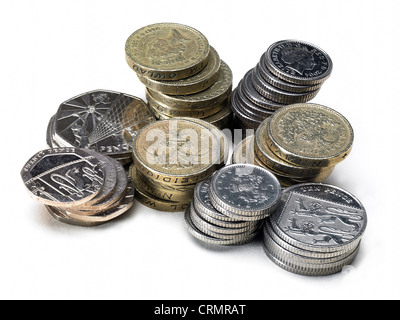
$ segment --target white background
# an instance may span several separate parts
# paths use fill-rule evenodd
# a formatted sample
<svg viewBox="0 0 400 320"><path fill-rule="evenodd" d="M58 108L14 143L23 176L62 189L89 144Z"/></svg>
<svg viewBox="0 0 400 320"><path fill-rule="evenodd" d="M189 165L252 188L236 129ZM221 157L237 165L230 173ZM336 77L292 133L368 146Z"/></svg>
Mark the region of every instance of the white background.
<svg viewBox="0 0 400 320"><path fill-rule="evenodd" d="M2 126L1 130L0 299L277 299L400 299L399 250L399 166L397 152L399 145L399 8L396 0L355 0L207 1L170 0L158 1L88 1L18 1L2 0L0 6L1 57L0 61ZM37 151L47 148L45 138L46 126L60 103L76 95L95 89L106 89L124 92L144 98L144 87L124 60L124 44L129 35L140 27L157 22L176 22L189 25L201 31L233 71L235 87L247 70L255 66L263 52L275 41L291 38L311 42L328 52L334 63L332 74L314 101L335 109L347 117L355 131L354 147L349 157L337 167L327 182L348 190L359 198L367 209L369 221L360 252L353 266L334 276L313 278L294 275L274 265L266 256L259 241L238 247L209 248L192 238L185 228L183 214L152 211L137 203L128 214L107 224L92 228L75 227L57 222L49 216L42 205L29 197L19 175L22 166Z"/></svg>

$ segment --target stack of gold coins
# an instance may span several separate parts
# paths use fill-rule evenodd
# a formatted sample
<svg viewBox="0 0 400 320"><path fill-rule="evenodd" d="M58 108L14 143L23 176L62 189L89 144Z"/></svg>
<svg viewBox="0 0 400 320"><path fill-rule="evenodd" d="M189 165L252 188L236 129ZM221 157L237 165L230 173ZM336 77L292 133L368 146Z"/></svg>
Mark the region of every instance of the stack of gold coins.
<svg viewBox="0 0 400 320"><path fill-rule="evenodd" d="M268 169L276 175L282 186L290 186L297 183L314 182L322 182L328 178L333 171L336 164L345 159L351 151L354 135L351 125L345 117L333 109L317 104L305 103L286 106L275 112L272 116L261 123L254 136L249 136L236 146L233 156L233 163L253 163Z"/></svg>
<svg viewBox="0 0 400 320"><path fill-rule="evenodd" d="M155 116L162 120L179 117L189 117L202 119L222 129L229 125L232 115L230 105L230 98L232 90L232 73L229 67L220 57L218 53L209 43L206 37L197 30L189 26L173 23L159 23L146 26L134 32L128 39L125 47L126 59L129 65L137 74L139 79L146 87L146 97Z"/></svg>
<svg viewBox="0 0 400 320"><path fill-rule="evenodd" d="M160 120L145 127L139 131L133 142L133 163L130 167L129 172L136 188L136 198L143 204L151 208L161 211L176 212L185 210L192 200L196 183L206 179L222 166L227 156L228 145L225 140L225 136L220 129L201 119L180 118L165 120Z"/></svg>

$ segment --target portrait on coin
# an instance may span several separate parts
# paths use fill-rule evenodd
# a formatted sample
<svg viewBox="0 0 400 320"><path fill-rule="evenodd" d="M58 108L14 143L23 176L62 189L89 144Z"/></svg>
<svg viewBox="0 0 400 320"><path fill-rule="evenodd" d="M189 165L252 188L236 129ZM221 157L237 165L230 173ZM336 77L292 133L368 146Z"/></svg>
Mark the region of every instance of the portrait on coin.
<svg viewBox="0 0 400 320"><path fill-rule="evenodd" d="M286 67L287 67L300 75L304 75L304 72L312 70L316 65L314 60L313 53L304 47L286 47L281 51L281 55L283 62L287 63Z"/></svg>

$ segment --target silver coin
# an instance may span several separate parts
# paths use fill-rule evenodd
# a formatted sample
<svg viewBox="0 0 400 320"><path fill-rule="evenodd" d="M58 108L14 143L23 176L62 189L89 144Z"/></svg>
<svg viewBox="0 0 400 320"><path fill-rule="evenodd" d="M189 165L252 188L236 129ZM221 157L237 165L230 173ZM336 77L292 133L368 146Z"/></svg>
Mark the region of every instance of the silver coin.
<svg viewBox="0 0 400 320"><path fill-rule="evenodd" d="M92 150L86 151L91 154L101 162L101 164L104 169L104 180L101 192L94 198L88 201L83 204L86 208L97 204L101 202L108 197L113 194L116 188L117 182L117 171L116 167L111 158L103 155L99 153Z"/></svg>
<svg viewBox="0 0 400 320"><path fill-rule="evenodd" d="M46 144L52 148L60 147L59 146L55 146L53 143L52 133L52 129L54 124L55 115L53 115L50 119L48 125L46 133Z"/></svg>
<svg viewBox="0 0 400 320"><path fill-rule="evenodd" d="M308 276L325 276L333 274L339 272L347 265L351 264L355 258L359 250L359 246L347 256L343 259L335 262L323 264L305 264L297 263L293 260L277 255L270 251L268 247L264 241L263 247L266 254L270 259L274 263L285 270L296 274Z"/></svg>
<svg viewBox="0 0 400 320"><path fill-rule="evenodd" d="M212 176L210 190L210 197L213 202L232 213L243 216L260 216L267 215L274 211L279 202L281 195L281 187L276 177L266 169L250 164L236 164L227 166L221 169Z"/></svg>
<svg viewBox="0 0 400 320"><path fill-rule="evenodd" d="M257 222L261 220L263 220L269 215L268 213L262 214L260 214L244 215L232 212L226 209L221 206L211 198L212 203L215 208L220 212L225 215L237 221L240 221L248 223L249 222Z"/></svg>
<svg viewBox="0 0 400 320"><path fill-rule="evenodd" d="M255 231L259 226L253 223L248 223L244 224L240 227L233 224L233 228L229 224L221 225L217 225L210 222L206 220L199 214L195 208L192 202L191 207L191 216L192 220L199 229L203 228L217 234L225 235L229 235L232 237L236 237L242 235L246 233Z"/></svg>
<svg viewBox="0 0 400 320"><path fill-rule="evenodd" d="M218 239L229 240L234 240L238 241L248 237L248 236L254 232L256 228L251 228L244 231L236 232L233 231L229 233L227 228L219 228L217 231L215 227L212 227L203 220L200 219L198 215L191 209L191 219L196 228L205 234L213 237Z"/></svg>
<svg viewBox="0 0 400 320"><path fill-rule="evenodd" d="M275 212L269 219L272 227L277 234L288 243L302 249L317 252L334 252L340 250L350 250L357 245L366 228L367 222L367 217L365 209L358 199L346 191L337 187L320 183L305 183L292 186L284 190L278 207Z"/></svg>
<svg viewBox="0 0 400 320"><path fill-rule="evenodd" d="M314 91L321 88L322 84L314 85L299 85L288 82L281 79L272 73L268 68L265 61L267 53L264 53L256 67L259 73L263 78L265 80L273 86L280 89L290 92L297 93L302 93L307 92Z"/></svg>
<svg viewBox="0 0 400 320"><path fill-rule="evenodd" d="M69 144L63 141L58 137L55 131L55 125L56 123L55 118L55 114L50 121L49 123L50 131L49 141L48 145L52 148L62 148L71 147Z"/></svg>
<svg viewBox="0 0 400 320"><path fill-rule="evenodd" d="M110 162L114 165L116 171L116 175L114 183L115 187L111 193L100 201L96 201L94 204L86 203L76 208L69 208L69 211L83 215L94 215L102 211L111 209L119 205L120 200L124 197L127 191L128 185L129 180L124 168L120 162L112 158L108 157ZM94 199L93 200L97 199L97 197Z"/></svg>
<svg viewBox="0 0 400 320"><path fill-rule="evenodd" d="M88 150L76 148L57 148L44 150L37 153L26 163L21 171L21 176L25 185L33 197L45 204L63 207L76 206L87 202L97 196L101 191L104 183L105 171L100 160L94 157L92 152L88 152Z"/></svg>
<svg viewBox="0 0 400 320"><path fill-rule="evenodd" d="M257 114L254 114L247 109L243 107L237 97L237 89L235 89L232 94L232 98L231 103L233 111L234 114L243 121L256 122L262 122L263 118L259 117Z"/></svg>
<svg viewBox="0 0 400 320"><path fill-rule="evenodd" d="M220 221L232 222L237 221L229 217L216 210L212 204L209 193L211 178L208 178L196 184L194 192L193 204L196 208L199 213L202 213Z"/></svg>
<svg viewBox="0 0 400 320"><path fill-rule="evenodd" d="M129 156L132 149L131 142L126 139L124 135L124 131L135 132L139 130L147 124L156 120L144 101L136 97L122 93L105 90L95 90L77 96L62 103L59 108L55 116L54 123L54 136L57 144L65 146L72 146L82 148L89 148L101 153L108 155L119 156Z"/></svg>
<svg viewBox="0 0 400 320"><path fill-rule="evenodd" d="M310 92L300 93L294 93L282 90L270 84L266 81L264 79L257 68L252 70L252 80L254 88L263 96L271 100L282 104L286 104L305 103L309 101L315 97L319 91L319 89Z"/></svg>
<svg viewBox="0 0 400 320"><path fill-rule="evenodd" d="M263 108L274 111L286 105L278 102L275 102L261 95L255 88L252 79L252 75L253 69L252 69L247 72L243 78L243 83L242 88L243 92L247 97L250 100L255 104Z"/></svg>
<svg viewBox="0 0 400 320"><path fill-rule="evenodd" d="M240 120L240 122L246 126L247 127L257 129L262 122L262 120L261 120L254 119L244 113L238 102L236 96L236 89L232 92L232 96L231 103L232 111L236 118Z"/></svg>
<svg viewBox="0 0 400 320"><path fill-rule="evenodd" d="M292 245L286 242L275 232L270 224L269 219L265 219L263 226L263 233L264 239L271 238L275 243L289 252L307 257L317 258L324 259L328 258L332 258L337 260L337 257L349 252L346 250L340 250L332 252L316 252L302 249Z"/></svg>
<svg viewBox="0 0 400 320"><path fill-rule="evenodd" d="M132 181L128 181L127 191L123 198L118 202L118 206L102 211L94 215L88 216L84 216L71 212L66 209L61 208L47 205L45 206L48 212L57 220L61 222L73 225L82 226L95 226L103 224L112 220L116 218L129 211L132 206L134 202L134 194L135 190Z"/></svg>
<svg viewBox="0 0 400 320"><path fill-rule="evenodd" d="M204 213L197 209L198 207L194 204L194 200L192 205L196 210L197 214L204 220L216 226L233 229L236 228L242 228L247 227L252 225L256 225L259 221L260 220L254 221L247 221L232 219L234 221L226 221L217 219Z"/></svg>
<svg viewBox="0 0 400 320"><path fill-rule="evenodd" d="M291 252L281 247L271 238L264 238L263 243L266 248L270 253L272 255L288 265L295 266L301 268L325 269L324 270L333 268L339 266L343 267L345 265L349 264L348 258L350 262L354 259L353 254L355 255L355 252L358 252L359 247L358 245L355 249L345 253L342 255L335 258L319 258L307 257L297 254Z"/></svg>
<svg viewBox="0 0 400 320"><path fill-rule="evenodd" d="M243 80L241 80L238 85L236 89L236 98L238 102L242 105L244 109L248 110L254 114L258 115L260 119L265 119L270 116L275 112L271 110L270 110L260 107L247 98L247 97L243 92L242 85L243 87Z"/></svg>
<svg viewBox="0 0 400 320"><path fill-rule="evenodd" d="M239 240L235 239L219 239L208 235L202 232L196 227L191 219L190 212L190 207L188 207L185 212L185 223L190 234L194 237L201 241L209 244L218 245L230 246L235 245L240 245L245 244L251 241L257 234L257 233L250 234L248 237Z"/></svg>
<svg viewBox="0 0 400 320"><path fill-rule="evenodd" d="M328 54L321 49L314 45L306 42L295 40L282 40L271 45L266 52L266 63L271 72L280 78L293 83L305 85L312 85L324 82L330 75L332 71L332 61Z"/></svg>

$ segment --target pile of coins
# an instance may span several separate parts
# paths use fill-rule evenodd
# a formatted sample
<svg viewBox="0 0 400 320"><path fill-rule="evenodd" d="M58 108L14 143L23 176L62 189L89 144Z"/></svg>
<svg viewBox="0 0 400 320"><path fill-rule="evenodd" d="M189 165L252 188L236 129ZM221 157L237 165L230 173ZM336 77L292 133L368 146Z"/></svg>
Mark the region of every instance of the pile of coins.
<svg viewBox="0 0 400 320"><path fill-rule="evenodd" d="M354 135L351 125L345 117L333 109L317 104L306 103L289 105L282 108L261 123L254 136L247 137L234 149L233 163L253 163L268 169L276 175L282 186L287 187L296 183L315 182L322 182L328 178L337 164L345 159L350 152L353 144Z"/></svg>
<svg viewBox="0 0 400 320"><path fill-rule="evenodd" d="M148 124L156 121L155 117L150 111L146 103L139 98L122 93L106 90L96 90L79 95L61 103L55 115L52 116L49 122L47 130L47 144L52 148L64 148L68 147L89 148L94 150L102 154L112 157L124 165L132 162L132 138L138 130Z"/></svg>
<svg viewBox="0 0 400 320"><path fill-rule="evenodd" d="M196 184L210 176L225 163L229 151L225 136L220 129L201 119L181 118L166 120L161 120L148 125L139 131L133 142L133 162L129 171L136 187L138 201L147 206L156 210L173 212L178 211L185 211L192 200Z"/></svg>
<svg viewBox="0 0 400 320"><path fill-rule="evenodd" d="M189 26L173 23L159 23L146 26L136 31L127 39L125 48L126 58L129 65L137 74L139 79L146 87L146 97L155 116L159 119L168 119L178 117L190 117L202 119L222 129L229 125L232 115L230 105L230 99L232 88L232 72L228 65L221 59L218 53L209 43L207 38L197 30Z"/></svg>
<svg viewBox="0 0 400 320"><path fill-rule="evenodd" d="M336 273L340 271L354 260L359 250L361 239L367 226L367 217L365 209L358 199L345 190L330 185L315 183L307 183L293 186L284 190L277 210L266 219L263 229L263 238L265 253L274 263L286 270L298 274L312 276L321 276Z"/></svg>
<svg viewBox="0 0 400 320"><path fill-rule="evenodd" d="M192 236L208 244L227 245L240 245L249 242L257 235L264 220L268 216L277 208L281 195L281 187L275 176L265 169L252 165L246 164L244 165L229 165L214 173L211 178L197 184L192 203L185 211L185 221L188 229Z"/></svg>
<svg viewBox="0 0 400 320"><path fill-rule="evenodd" d="M329 56L321 49L312 44L301 41L293 40L283 40L272 44L268 49L261 57L256 67L248 71L235 89L233 90L231 103L233 112L238 123L237 125L243 129L252 129L256 130L260 124L277 110L286 105L300 103L306 103L315 97L319 91L322 85L330 75L332 70L332 62Z"/></svg>
<svg viewBox="0 0 400 320"><path fill-rule="evenodd" d="M55 219L68 224L83 226L94 226L105 223L125 213L132 207L134 199L134 187L131 180L126 174L124 167L116 160L89 149L75 148L54 148L41 151L34 155L24 166L21 172L21 176L32 197L45 204L47 210Z"/></svg>

